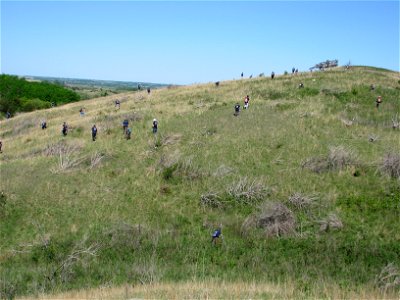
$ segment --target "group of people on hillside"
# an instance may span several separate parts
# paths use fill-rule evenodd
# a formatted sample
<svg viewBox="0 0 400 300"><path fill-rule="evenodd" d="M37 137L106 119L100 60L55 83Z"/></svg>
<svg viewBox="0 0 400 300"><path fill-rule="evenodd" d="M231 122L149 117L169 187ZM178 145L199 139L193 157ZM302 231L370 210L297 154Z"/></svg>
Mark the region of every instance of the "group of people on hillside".
<svg viewBox="0 0 400 300"><path fill-rule="evenodd" d="M248 109L249 107L249 103L250 99L249 95L246 95L244 98L244 102L243 109ZM240 108L241 108L240 104L237 102L234 107L234 116L238 116L240 112Z"/></svg>

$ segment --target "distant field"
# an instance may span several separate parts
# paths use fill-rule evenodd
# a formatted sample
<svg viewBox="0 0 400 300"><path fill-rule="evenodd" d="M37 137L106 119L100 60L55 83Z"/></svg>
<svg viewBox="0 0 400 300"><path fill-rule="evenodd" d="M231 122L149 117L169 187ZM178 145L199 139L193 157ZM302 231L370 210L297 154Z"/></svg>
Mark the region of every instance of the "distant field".
<svg viewBox="0 0 400 300"><path fill-rule="evenodd" d="M341 68L292 76L263 77L189 86L171 87L147 91L131 91L24 114L0 122L0 135L4 151L0 156L0 292L3 299L8 297L128 299L135 298L268 298L274 299L305 298L397 299L400 295L400 73L364 67L354 67L349 70ZM242 106L245 95L250 95L250 107L234 117L234 106L237 102ZM122 120L129 120L133 138L127 140L123 134ZM222 237L213 245L210 238L217 227L222 229ZM70 131L65 138L61 134L62 122L69 123ZM91 129L94 123L98 129L97 141L92 142ZM151 125L155 117L159 122L158 133L153 135ZM39 129L41 119L48 121L48 130ZM116 99L122 100L120 110L113 105ZM79 116L79 108L86 107L86 116ZM378 109L375 102L379 95L383 100Z"/></svg>

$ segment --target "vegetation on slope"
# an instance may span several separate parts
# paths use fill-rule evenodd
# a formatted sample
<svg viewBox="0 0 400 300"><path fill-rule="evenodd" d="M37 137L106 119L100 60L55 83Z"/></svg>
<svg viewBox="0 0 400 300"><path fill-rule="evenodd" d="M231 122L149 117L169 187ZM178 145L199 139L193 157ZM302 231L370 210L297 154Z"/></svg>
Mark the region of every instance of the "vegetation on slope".
<svg viewBox="0 0 400 300"><path fill-rule="evenodd" d="M55 105L73 102L80 100L79 95L72 91L61 86L47 82L30 82L16 76L1 74L0 77L0 112L6 113L7 112L13 113L18 112L27 112L39 109L50 108L52 101Z"/></svg>
<svg viewBox="0 0 400 300"><path fill-rule="evenodd" d="M400 260L400 189L399 168L400 144L398 122L400 111L400 88L398 73L360 68L345 71L341 69L290 76L223 82L218 87L212 84L156 90L149 95L143 91L123 95L120 111L113 107L114 96L85 101L86 117L79 117L79 103L26 114L2 122L0 132L4 147L1 157L1 227L1 295L32 294L106 285L186 281L203 281L294 282L295 290L305 295L315 295L314 288L332 284L344 290L374 289L393 297L398 291ZM232 107L246 95L250 95L250 109L234 117ZM124 118L131 119L133 140L124 140L121 123ZM218 225L222 227L223 239L215 246L211 245L211 234ZM69 135L63 139L60 133L63 120L72 126ZM155 116L159 121L159 132L155 137L151 132L151 121ZM90 129L95 123L99 130L97 142L91 142ZM46 118L50 127L43 132L39 127L39 120ZM377 95L382 95L383 102L379 109L374 108ZM300 82L304 83L305 89L297 88ZM370 91L370 83L377 87Z"/></svg>

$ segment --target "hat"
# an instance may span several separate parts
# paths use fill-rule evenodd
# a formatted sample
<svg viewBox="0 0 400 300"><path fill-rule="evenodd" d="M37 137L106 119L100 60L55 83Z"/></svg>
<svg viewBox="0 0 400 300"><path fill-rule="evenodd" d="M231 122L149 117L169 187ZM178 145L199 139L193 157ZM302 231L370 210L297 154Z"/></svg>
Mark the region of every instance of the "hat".
<svg viewBox="0 0 400 300"><path fill-rule="evenodd" d="M153 120L154 121L152 122L157 121L155 117Z"/></svg>

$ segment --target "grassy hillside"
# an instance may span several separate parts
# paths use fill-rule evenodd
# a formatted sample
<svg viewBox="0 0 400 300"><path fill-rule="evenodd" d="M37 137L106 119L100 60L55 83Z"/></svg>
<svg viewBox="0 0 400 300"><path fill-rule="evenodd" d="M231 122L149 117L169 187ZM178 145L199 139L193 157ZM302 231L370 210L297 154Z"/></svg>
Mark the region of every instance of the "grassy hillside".
<svg viewBox="0 0 400 300"><path fill-rule="evenodd" d="M392 127L400 121L400 79L398 73L371 68L357 67L347 71L342 69L271 78L260 78L210 84L154 90L149 96L146 92L135 92L85 101L86 116L79 117L80 103L20 115L12 119L1 121L0 136L3 142L3 152L0 157L0 252L0 292L3 297L61 292L65 290L131 284L186 282L237 282L283 286L290 282L291 296L333 297L336 289L343 291L338 297L354 296L354 291L371 291L371 295L397 297L400 272L400 129ZM233 117L233 105L249 94L250 108ZM126 118L131 119L132 140L124 139L121 123ZM211 234L220 225L223 237L216 246L211 245ZM61 125L66 120L72 129L66 138L61 136ZM91 142L90 129L95 123L99 130L97 142ZM152 118L159 119L159 132L154 136L151 131ZM39 125L42 118L47 119L49 128L43 132ZM122 99L121 110L114 109L113 100ZM375 99L382 95L383 103L376 110ZM261 289L257 297L273 296ZM297 88L300 82L304 83L304 89Z"/></svg>

